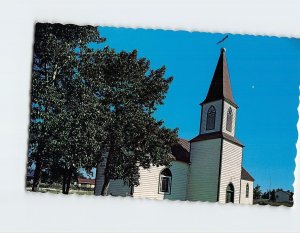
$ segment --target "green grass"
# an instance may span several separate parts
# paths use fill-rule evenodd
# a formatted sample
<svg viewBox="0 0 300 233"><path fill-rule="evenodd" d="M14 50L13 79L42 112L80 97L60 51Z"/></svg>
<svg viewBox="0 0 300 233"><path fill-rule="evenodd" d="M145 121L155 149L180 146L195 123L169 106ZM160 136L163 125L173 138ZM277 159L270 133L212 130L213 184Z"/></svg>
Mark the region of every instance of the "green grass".
<svg viewBox="0 0 300 233"><path fill-rule="evenodd" d="M261 199L259 200L254 200L254 204L259 205L266 205L277 206L281 206L292 207L293 205L293 204L291 201L290 203L286 202L275 202L265 199Z"/></svg>
<svg viewBox="0 0 300 233"><path fill-rule="evenodd" d="M57 194L62 193L61 189L49 187L45 188L47 187L40 187L38 192L45 193L50 193ZM94 193L94 191L92 190L84 190L70 189L69 192L69 194L87 195L93 195ZM31 189L31 187L26 187L26 190L32 192Z"/></svg>

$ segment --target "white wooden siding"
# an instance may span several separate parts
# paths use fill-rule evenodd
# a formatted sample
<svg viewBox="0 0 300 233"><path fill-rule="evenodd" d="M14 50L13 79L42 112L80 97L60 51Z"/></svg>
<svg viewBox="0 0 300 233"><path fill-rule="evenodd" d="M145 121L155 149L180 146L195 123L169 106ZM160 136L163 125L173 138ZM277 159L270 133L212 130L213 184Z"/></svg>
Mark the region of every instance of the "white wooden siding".
<svg viewBox="0 0 300 233"><path fill-rule="evenodd" d="M145 169L141 168L140 171L140 185L136 187L134 187L134 190L133 197L138 198L144 198L157 199L161 200L163 199L163 195L159 194L158 191L158 178L161 171L161 170L165 168L161 166L159 167L153 166L148 169Z"/></svg>
<svg viewBox="0 0 300 233"><path fill-rule="evenodd" d="M191 143L191 159L190 172L188 186L188 192L187 199L193 201L206 201L215 202L217 201L218 185L219 171L220 153L221 139L215 139L211 140L201 141Z"/></svg>
<svg viewBox="0 0 300 233"><path fill-rule="evenodd" d="M148 169L140 168L140 185L134 188L133 198L146 198L162 200L164 199L177 200L186 200L187 179L188 173L188 164L181 162L175 161L171 163L170 170L172 174L171 194L167 194L159 193L159 178L160 172L166 167L162 166L159 167L153 166Z"/></svg>
<svg viewBox="0 0 300 233"><path fill-rule="evenodd" d="M165 194L164 199L175 200L182 200L182 201L186 200L187 190L188 174L189 170L189 166L188 164L183 162L175 161L170 168L172 175L171 195L166 195Z"/></svg>
<svg viewBox="0 0 300 233"><path fill-rule="evenodd" d="M217 100L219 101L214 101L203 105L202 108L203 108L201 118L202 123L201 126L201 134L209 133L213 132L220 131L221 123L222 104L222 100ZM206 126L207 116L208 109L212 106L214 106L216 111L215 126L215 128L211 130L206 130Z"/></svg>
<svg viewBox="0 0 300 233"><path fill-rule="evenodd" d="M253 203L253 183L252 181L242 180L241 181L241 191L240 200L240 204L248 204L252 205ZM247 199L246 194L246 187L248 183L249 187L249 196Z"/></svg>
<svg viewBox="0 0 300 233"><path fill-rule="evenodd" d="M171 193L166 195L158 192L159 178L160 172L166 167L162 166L159 167L153 166L147 169L140 168L140 185L134 188L133 197L142 198L158 199L160 200L164 199L177 200L186 200L186 195L189 164L177 161L171 163L170 170L172 174ZM108 194L115 196L127 196L131 195L131 189L128 185L124 185L123 180L119 179L117 180L111 180L109 185ZM105 161L97 166L96 184L95 191L96 195L100 195L104 181L104 177Z"/></svg>
<svg viewBox="0 0 300 233"><path fill-rule="evenodd" d="M235 107L234 107L225 101L224 101L223 118L223 120L222 131L227 133L232 136L236 135L235 134L236 117L236 112L237 112ZM227 119L227 112L230 107L231 107L233 116L232 117L232 130L231 132L227 131L226 127Z"/></svg>
<svg viewBox="0 0 300 233"><path fill-rule="evenodd" d="M226 190L229 183L232 183L234 187L234 203L238 203L240 202L239 198L240 194L240 188L242 157L242 147L227 141L228 140L223 140L222 158L221 169L220 181L219 198L219 202L221 203L225 203L226 201Z"/></svg>
<svg viewBox="0 0 300 233"><path fill-rule="evenodd" d="M110 183L109 187L108 194L114 196L130 196L131 194L131 189L128 185L124 184L123 180L119 179L115 180L111 180Z"/></svg>
<svg viewBox="0 0 300 233"><path fill-rule="evenodd" d="M129 196L131 190L129 186L124 184L123 180L119 179L117 180L110 180L109 188L108 191L108 195L119 196ZM97 195L101 195L101 191L103 186L104 180L104 171L105 167L103 162L102 164L98 165L96 180L95 194Z"/></svg>
<svg viewBox="0 0 300 233"><path fill-rule="evenodd" d="M118 196L126 196L130 195L130 192L131 190L129 186L124 184L123 180L119 179L117 180L111 180L109 186L108 193L109 195ZM95 194L97 195L101 195L101 193L104 181L104 173L106 162L106 158L104 158L104 160L100 163L98 164L96 173L96 177L95 184L96 182L95 190ZM107 153L106 155L103 156L107 156Z"/></svg>

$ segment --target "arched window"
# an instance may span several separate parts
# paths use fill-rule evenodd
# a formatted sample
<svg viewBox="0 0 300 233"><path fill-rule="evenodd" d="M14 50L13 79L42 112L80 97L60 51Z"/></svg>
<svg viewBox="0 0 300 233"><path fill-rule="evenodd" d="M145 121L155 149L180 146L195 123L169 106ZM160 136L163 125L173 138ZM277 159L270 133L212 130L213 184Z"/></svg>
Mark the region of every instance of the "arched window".
<svg viewBox="0 0 300 233"><path fill-rule="evenodd" d="M232 108L230 107L227 112L227 117L226 126L226 130L230 132L232 131L232 119L233 117Z"/></svg>
<svg viewBox="0 0 300 233"><path fill-rule="evenodd" d="M215 127L215 123L216 111L214 106L210 106L208 110L207 115L206 130L213 130Z"/></svg>
<svg viewBox="0 0 300 233"><path fill-rule="evenodd" d="M166 168L161 171L159 179L159 192L162 193L167 194L171 194L171 186L172 178L172 174L170 170L171 169Z"/></svg>
<svg viewBox="0 0 300 233"><path fill-rule="evenodd" d="M232 183L231 183L229 184L228 185L226 191L226 203L234 203L234 187Z"/></svg>
<svg viewBox="0 0 300 233"><path fill-rule="evenodd" d="M246 198L249 198L249 184L247 182L246 189Z"/></svg>

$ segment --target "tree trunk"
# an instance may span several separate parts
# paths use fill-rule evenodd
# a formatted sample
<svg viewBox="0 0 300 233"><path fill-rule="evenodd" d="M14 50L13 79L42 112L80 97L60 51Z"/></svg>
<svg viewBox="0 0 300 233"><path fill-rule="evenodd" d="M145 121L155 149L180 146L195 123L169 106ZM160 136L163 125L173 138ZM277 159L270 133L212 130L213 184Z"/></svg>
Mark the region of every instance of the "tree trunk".
<svg viewBox="0 0 300 233"><path fill-rule="evenodd" d="M103 186L101 191L101 195L103 196L107 196L108 194L108 190L110 182L110 180L109 176L106 176L105 174Z"/></svg>
<svg viewBox="0 0 300 233"><path fill-rule="evenodd" d="M72 173L70 169L68 173L66 187L65 194L69 194L70 185L71 181Z"/></svg>
<svg viewBox="0 0 300 233"><path fill-rule="evenodd" d="M36 192L40 190L39 189L41 179L41 175L43 163L40 159L36 161L36 166L34 174L34 178L32 187L32 191Z"/></svg>
<svg viewBox="0 0 300 233"><path fill-rule="evenodd" d="M101 192L99 192L98 185L98 180L99 180L101 175L99 174L101 167L101 162L98 162L97 166L96 167L96 171L95 184L94 191L94 195L97 196L101 195Z"/></svg>
<svg viewBox="0 0 300 233"><path fill-rule="evenodd" d="M109 151L107 156L105 168L104 175L104 180L101 192L102 197L103 196L107 196L108 194L108 190L110 182L110 173L109 169L111 161L114 151L114 142L111 142Z"/></svg>
<svg viewBox="0 0 300 233"><path fill-rule="evenodd" d="M72 176L72 171L69 169L65 169L64 173L63 178L62 193L65 194L69 194L70 185Z"/></svg>
<svg viewBox="0 0 300 233"><path fill-rule="evenodd" d="M63 177L63 178L62 193L65 194L66 194L66 190L67 178L67 174L66 170L64 170Z"/></svg>

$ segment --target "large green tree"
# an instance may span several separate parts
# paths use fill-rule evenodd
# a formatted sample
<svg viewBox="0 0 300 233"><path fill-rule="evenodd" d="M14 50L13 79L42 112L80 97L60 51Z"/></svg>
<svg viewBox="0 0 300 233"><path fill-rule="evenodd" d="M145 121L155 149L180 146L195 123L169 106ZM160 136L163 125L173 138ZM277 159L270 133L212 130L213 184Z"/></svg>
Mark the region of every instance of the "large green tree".
<svg viewBox="0 0 300 233"><path fill-rule="evenodd" d="M153 165L169 165L172 159L170 152L171 145L177 141L177 130L170 130L163 126L163 121L157 121L153 116L158 106L162 104L172 79L165 77L165 66L154 71L150 67L150 63L147 59L137 57L137 51L116 53L113 49L92 50L87 45L92 42L101 43L103 40L95 27L82 27L71 25L36 24L36 28L34 49L32 91L32 104L30 130L30 160L35 161L36 167L33 190L37 190L42 169L47 170L51 174L60 173L63 182L62 190L66 195L69 191L71 180L81 167L88 171L103 161L105 165L104 183L99 194L106 195L111 180L122 179L130 186L139 185L139 167L147 168Z"/></svg>
<svg viewBox="0 0 300 233"><path fill-rule="evenodd" d="M150 63L146 58L137 58L137 51L116 53L113 49L104 48L104 50L93 54L95 63L93 72L94 76L85 77L99 83L99 87L96 91L98 97L106 108L108 117L106 127L107 137L105 141L106 148L104 159L105 168L104 175L104 183L99 193L99 187L95 188L95 195L107 195L110 180L121 179L130 186L134 186L139 184L139 167L148 168L152 165L156 166L165 165L169 165L172 160L171 151L171 145L177 142L177 129L171 130L163 126L164 121L157 121L153 115L159 105L162 105L170 84L173 78L171 77L165 78L165 67L154 70L150 68ZM102 162L102 159L97 160Z"/></svg>
<svg viewBox="0 0 300 233"><path fill-rule="evenodd" d="M78 76L78 63L80 60L80 54L90 42L100 43L104 41L100 36L96 27L88 26L64 25L59 24L37 23L35 29L35 38L33 56L32 76L30 124L29 131L29 139L30 153L29 162L34 161L36 166L32 190L37 191L39 186L42 169L49 167L54 162L60 161L52 154L58 150L52 145L57 141L58 135L58 131L54 131L56 125L60 125L60 135L64 132L62 129L63 123L67 121L67 117L71 117L72 114L62 114L67 111L66 108L76 108L71 102L66 103L66 97L69 93L68 87L76 85L81 86L82 82ZM69 99L74 98L69 95ZM67 167L69 167L66 161Z"/></svg>
<svg viewBox="0 0 300 233"><path fill-rule="evenodd" d="M104 127L107 121L104 105L100 102L99 98L94 94L93 90L87 82L81 77L80 73L78 73L78 77L73 77L64 84L62 84L65 96L61 101L64 103L55 113L52 120L51 131L54 136L49 143L52 154L51 158L54 159L50 162L61 168L61 174L63 177L63 193L68 194L72 177L77 173L80 168L84 168L89 171L98 164L94 158L101 156L104 149L104 142L107 133L105 132Z"/></svg>

